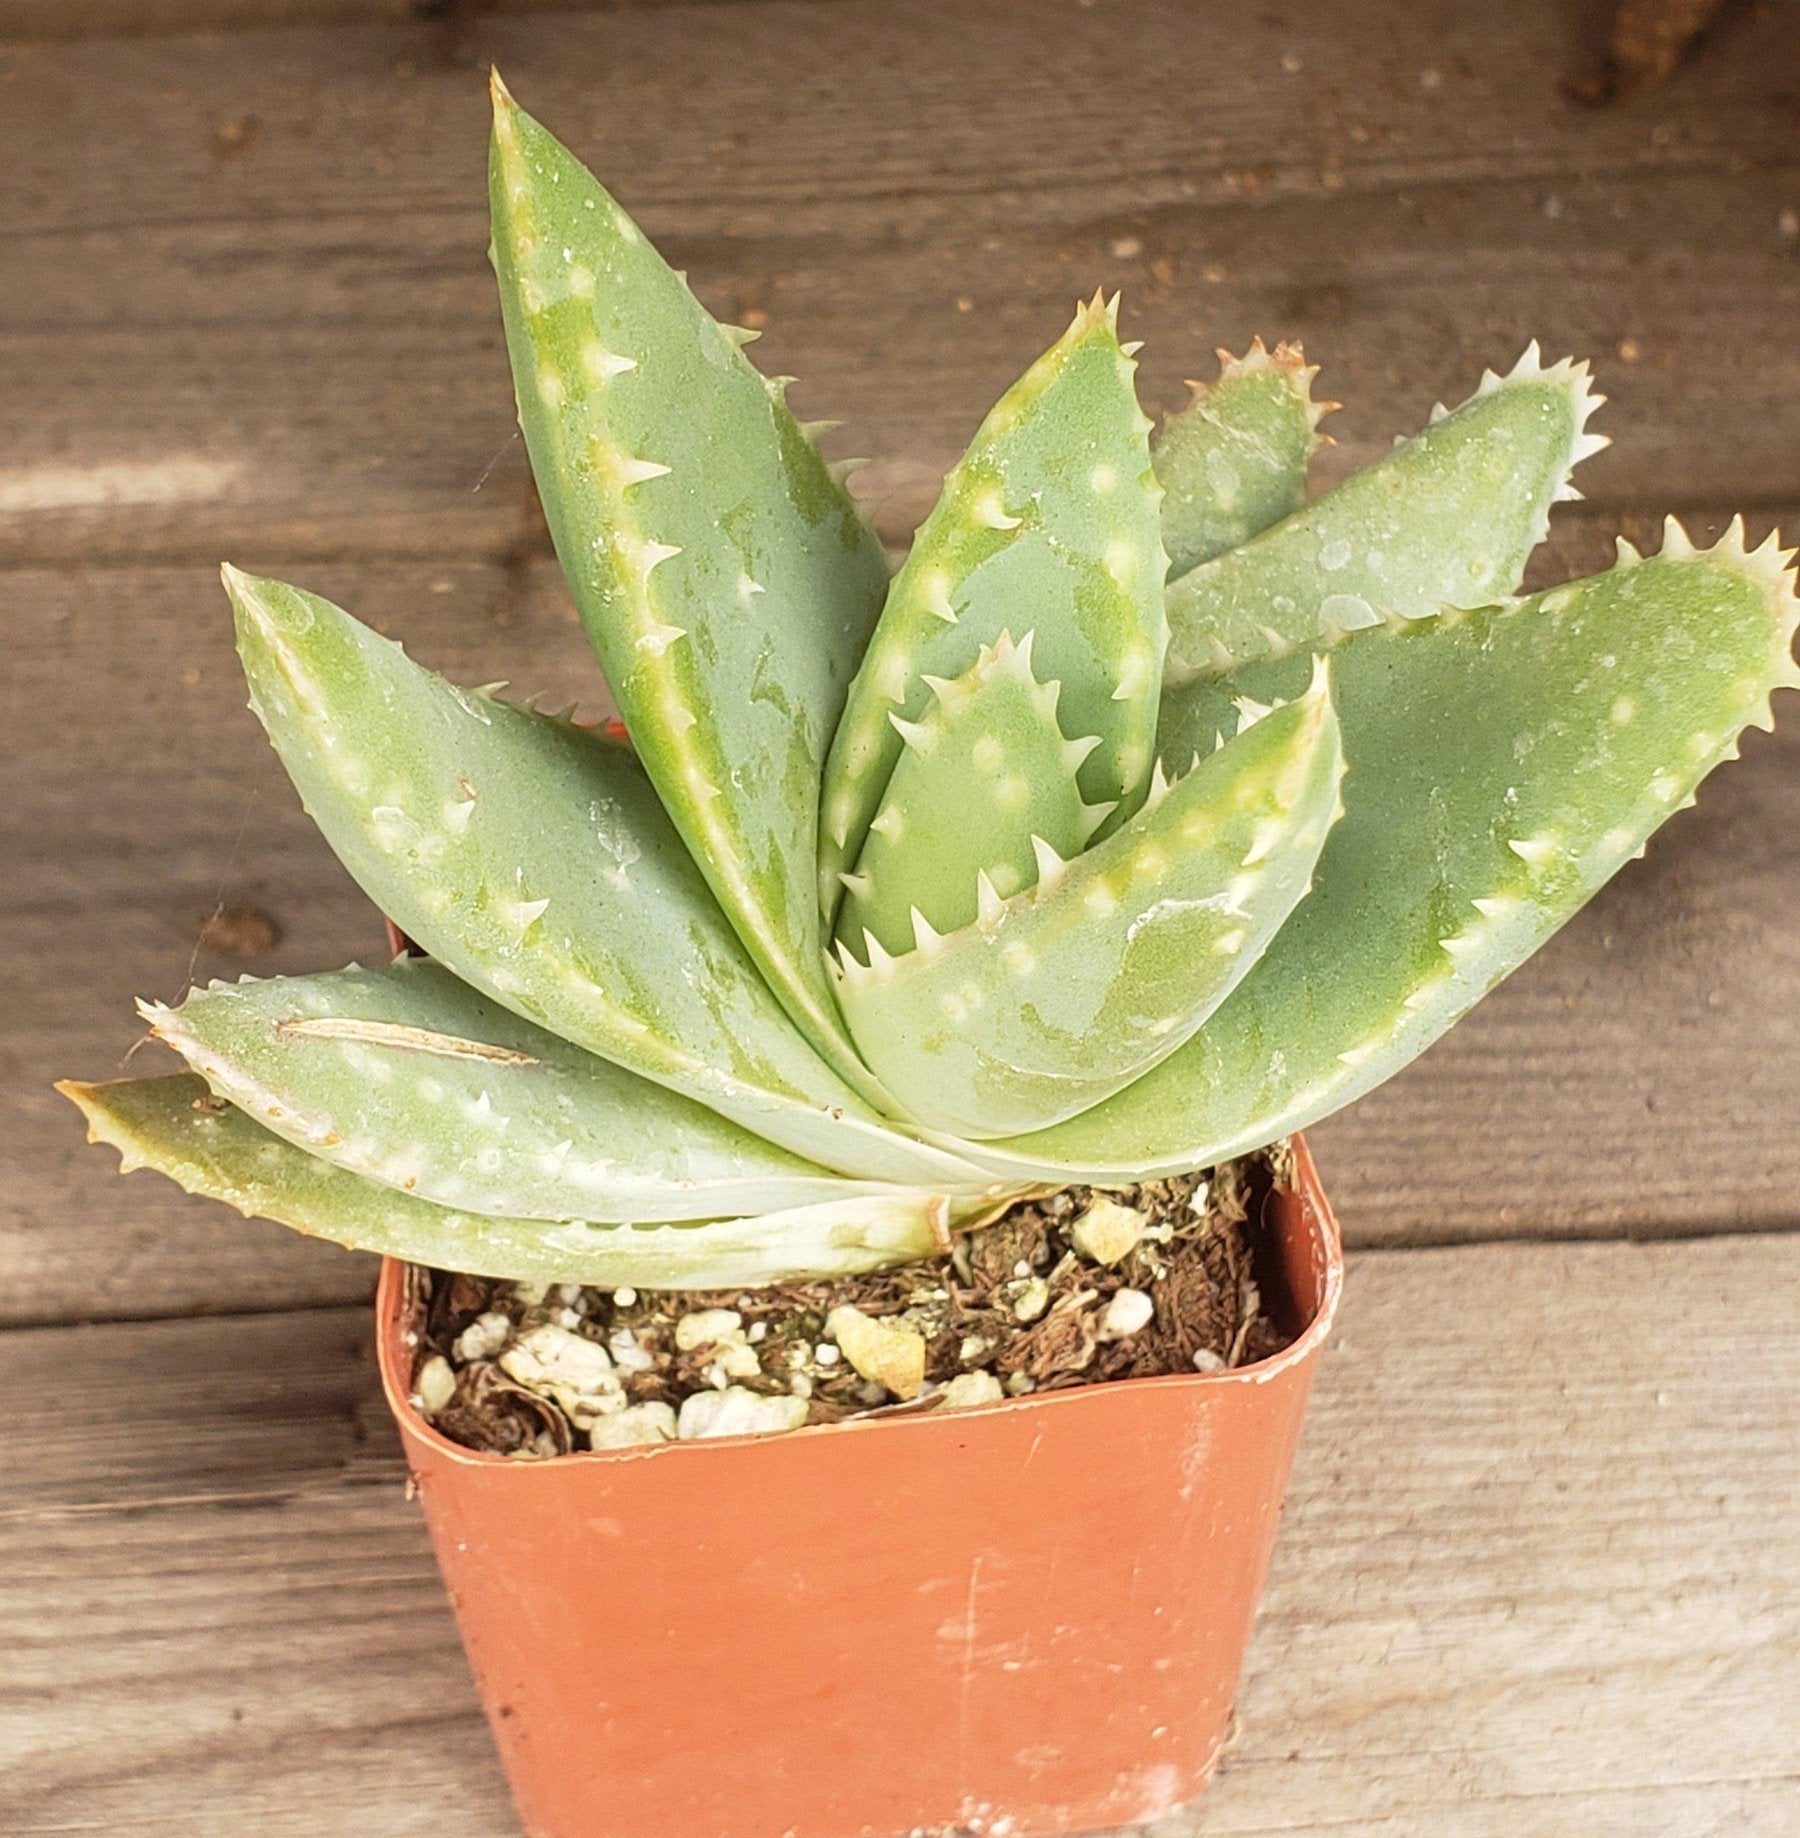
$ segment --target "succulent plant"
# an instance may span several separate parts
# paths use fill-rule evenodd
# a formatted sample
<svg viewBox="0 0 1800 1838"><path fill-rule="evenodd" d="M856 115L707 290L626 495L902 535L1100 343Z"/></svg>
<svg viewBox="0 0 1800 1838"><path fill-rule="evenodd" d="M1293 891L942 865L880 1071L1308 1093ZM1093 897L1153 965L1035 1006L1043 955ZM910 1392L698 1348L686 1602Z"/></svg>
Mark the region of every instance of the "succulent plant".
<svg viewBox="0 0 1800 1838"><path fill-rule="evenodd" d="M1795 682L1793 585L1773 539L1749 552L1739 524L1703 553L1671 522L1660 553L1525 599L1515 589L1577 462L1597 447L1587 367L1525 357L1384 457L1307 502L1319 414L1299 351L1255 345L1158 430L1141 413L1115 307L1097 296L989 413L893 578L841 475L743 352L753 334L714 321L608 193L495 83L493 250L522 426L557 551L630 740L448 683L317 595L226 569L252 705L315 820L361 887L429 956L205 989L144 1013L190 1074L65 1088L126 1162L308 1232L451 1269L522 1279L703 1288L856 1271L928 1256L1024 1194L1198 1169L1312 1123L1406 1064L1576 911Z"/></svg>

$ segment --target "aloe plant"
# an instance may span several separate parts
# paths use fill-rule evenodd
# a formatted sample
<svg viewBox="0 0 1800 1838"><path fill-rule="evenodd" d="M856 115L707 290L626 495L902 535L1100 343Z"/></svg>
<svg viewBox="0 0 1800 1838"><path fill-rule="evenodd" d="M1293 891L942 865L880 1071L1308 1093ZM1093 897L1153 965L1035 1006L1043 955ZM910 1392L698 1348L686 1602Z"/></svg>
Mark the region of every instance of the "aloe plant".
<svg viewBox="0 0 1800 1838"><path fill-rule="evenodd" d="M190 1073L64 1088L126 1162L307 1232L446 1268L520 1279L705 1288L865 1270L931 1256L1026 1193L1199 1169L1307 1126L1406 1064L1578 909L1795 683L1793 583L1773 539L1750 552L1739 524L1702 553L1671 523L1660 554L1521 599L1524 564L1595 437L1587 367L1525 357L1375 463L1307 502L1319 414L1299 351L1254 346L1157 431L1141 412L1116 307L1097 296L988 414L893 579L841 476L743 351L752 335L714 321L611 197L495 83L493 253L522 426L558 553L631 742L445 682L317 595L226 569L252 705L322 832L369 895L430 957L207 989L143 1013Z"/></svg>

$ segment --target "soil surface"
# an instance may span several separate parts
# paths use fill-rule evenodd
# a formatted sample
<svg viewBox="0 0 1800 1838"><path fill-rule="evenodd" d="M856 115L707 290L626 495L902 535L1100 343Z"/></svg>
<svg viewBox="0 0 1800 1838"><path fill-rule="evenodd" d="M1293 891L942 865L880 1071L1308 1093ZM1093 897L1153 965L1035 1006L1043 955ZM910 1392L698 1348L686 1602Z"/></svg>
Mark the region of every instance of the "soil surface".
<svg viewBox="0 0 1800 1838"><path fill-rule="evenodd" d="M1286 1175L1285 1147L1202 1174L1107 1191L1078 1186L1017 1206L940 1258L877 1274L745 1291L694 1293L530 1286L432 1270L414 1272L415 1404L443 1434L470 1448L520 1458L545 1458L587 1448L785 1429L871 1414L964 1407L1037 1391L1165 1374L1220 1371L1272 1356L1292 1339L1265 1312L1254 1270L1263 1196Z"/></svg>

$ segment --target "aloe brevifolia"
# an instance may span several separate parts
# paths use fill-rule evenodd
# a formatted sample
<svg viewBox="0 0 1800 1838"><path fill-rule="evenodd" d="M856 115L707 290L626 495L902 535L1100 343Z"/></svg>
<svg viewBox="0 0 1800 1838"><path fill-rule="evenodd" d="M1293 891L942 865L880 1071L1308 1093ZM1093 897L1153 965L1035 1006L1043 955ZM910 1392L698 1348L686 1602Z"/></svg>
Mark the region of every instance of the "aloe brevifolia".
<svg viewBox="0 0 1800 1838"><path fill-rule="evenodd" d="M323 833L372 899L430 954L374 968L218 986L143 1012L191 1074L65 1088L124 1160L305 1231L446 1268L524 1279L703 1287L862 1270L928 1256L1027 1192L1198 1169L1318 1120L1412 1058L1579 908L1795 681L1793 586L1773 540L1748 552L1740 524L1702 553L1671 523L1659 554L1527 599L1513 596L1574 466L1596 447L1587 367L1526 356L1374 464L1306 502L1319 413L1300 354L1256 345L1157 431L1141 413L1114 303L1094 300L988 415L893 579L834 466L743 352L752 335L713 320L610 196L496 84L491 176L495 263L521 421L560 559L631 743L439 679L341 610L300 589L226 570L253 706Z"/></svg>

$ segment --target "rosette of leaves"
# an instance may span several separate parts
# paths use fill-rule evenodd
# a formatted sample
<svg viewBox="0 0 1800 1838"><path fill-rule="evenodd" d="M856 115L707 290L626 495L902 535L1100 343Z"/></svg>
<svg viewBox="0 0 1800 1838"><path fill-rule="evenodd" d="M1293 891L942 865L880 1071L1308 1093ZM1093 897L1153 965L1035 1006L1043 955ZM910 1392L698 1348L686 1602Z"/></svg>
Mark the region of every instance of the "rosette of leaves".
<svg viewBox="0 0 1800 1838"><path fill-rule="evenodd" d="M1788 558L1730 533L1701 553L1671 524L1659 554L1523 599L1516 587L1575 464L1597 447L1586 366L1526 356L1380 459L1309 502L1305 482L1320 411L1298 352L1255 346L1158 430L1141 413L1115 307L1095 298L987 415L896 573L786 398L591 175L497 86L490 172L494 259L522 426L558 554L630 742L436 677L346 613L303 589L226 570L252 705L321 831L365 891L428 955L375 967L210 987L144 1013L190 1074L65 1088L126 1162L313 1234L451 1269L522 1279L708 1288L850 1272L928 1256L1025 1193L1198 1169L1312 1123L1406 1064L1583 905L1796 680Z"/></svg>

